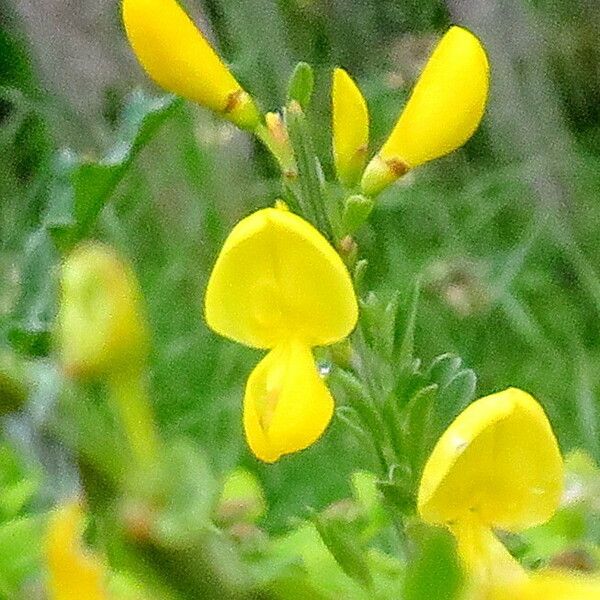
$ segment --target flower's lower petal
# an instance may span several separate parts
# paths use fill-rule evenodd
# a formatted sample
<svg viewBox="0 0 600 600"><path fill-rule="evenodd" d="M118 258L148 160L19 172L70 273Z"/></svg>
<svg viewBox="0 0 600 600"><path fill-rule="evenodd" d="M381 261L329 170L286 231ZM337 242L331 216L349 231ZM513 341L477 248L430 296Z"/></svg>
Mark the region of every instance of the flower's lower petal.
<svg viewBox="0 0 600 600"><path fill-rule="evenodd" d="M246 388L244 403L244 426L249 446L257 457L266 462L274 462L283 455L295 452L308 447L320 437L332 419L334 404L333 399L327 387L319 375L310 348L300 342L292 341L275 348L259 363L250 376Z"/></svg>

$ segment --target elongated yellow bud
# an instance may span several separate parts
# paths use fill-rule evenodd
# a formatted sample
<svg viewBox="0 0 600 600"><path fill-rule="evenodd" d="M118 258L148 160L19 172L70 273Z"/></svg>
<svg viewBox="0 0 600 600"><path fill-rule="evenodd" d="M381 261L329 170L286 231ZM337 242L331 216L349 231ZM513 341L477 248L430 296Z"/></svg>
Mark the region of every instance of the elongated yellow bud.
<svg viewBox="0 0 600 600"><path fill-rule="evenodd" d="M339 181L347 187L352 187L357 184L364 169L368 149L369 131L369 117L367 105L361 91L353 80L344 69L336 68L333 75L332 100L333 157Z"/></svg>
<svg viewBox="0 0 600 600"><path fill-rule="evenodd" d="M123 0L122 10L126 32L135 54L148 75L160 86L210 109L244 129L253 130L260 121L260 115L253 100L243 89L202 34L175 0Z"/></svg>
<svg viewBox="0 0 600 600"><path fill-rule="evenodd" d="M456 26L449 29L435 49L416 84L405 108L386 142L368 166L362 180L362 190L368 195L375 195L410 169L449 153L463 145L472 135L478 126L483 115L488 93L489 81L489 65L485 51L477 37L465 29Z"/></svg>
<svg viewBox="0 0 600 600"><path fill-rule="evenodd" d="M148 331L142 314L140 293L134 273L109 247L96 243L81 245L66 260L62 269L61 294L58 318L57 337L62 363L69 374L80 377L91 376L104 376L124 370L134 370L144 363L148 350Z"/></svg>

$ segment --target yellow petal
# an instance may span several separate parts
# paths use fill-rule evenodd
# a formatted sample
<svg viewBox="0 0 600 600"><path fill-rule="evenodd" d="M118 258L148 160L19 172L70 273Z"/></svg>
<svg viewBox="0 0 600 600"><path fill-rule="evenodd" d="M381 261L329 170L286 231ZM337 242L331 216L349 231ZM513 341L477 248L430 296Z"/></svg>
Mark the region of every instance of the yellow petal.
<svg viewBox="0 0 600 600"><path fill-rule="evenodd" d="M333 154L337 174L339 181L348 187L352 187L357 183L364 168L368 146L369 130L369 117L367 105L361 91L353 80L344 69L336 68L333 75L332 96L332 104Z"/></svg>
<svg viewBox="0 0 600 600"><path fill-rule="evenodd" d="M97 243L87 243L74 250L62 266L60 305L57 323L57 339L61 354L61 360L66 370L73 376L98 376L143 363L148 350L148 332L142 312L141 295L135 276L130 267L120 259L112 249Z"/></svg>
<svg viewBox="0 0 600 600"><path fill-rule="evenodd" d="M482 525L515 531L546 522L556 511L563 488L563 464L556 439L542 407L529 395L521 390L512 388L478 400L461 413L440 438L424 468L418 496L418 509L424 520L433 523L449 523L475 517Z"/></svg>
<svg viewBox="0 0 600 600"><path fill-rule="evenodd" d="M293 338L303 340L308 347L331 344L347 336L354 328L357 318L357 303L350 276L340 257L326 240L312 225L291 212L275 208L268 208L257 211L237 224L226 241L214 267L208 284L205 301L205 314L208 325L217 333L249 346L268 349Z"/></svg>
<svg viewBox="0 0 600 600"><path fill-rule="evenodd" d="M483 115L488 93L489 81L489 66L486 54L479 40L471 32L459 27L452 27L443 37L433 52L392 132L378 154L368 166L362 181L363 189L368 195L376 194L409 169L449 153L463 145L472 135L478 126Z"/></svg>
<svg viewBox="0 0 600 600"><path fill-rule="evenodd" d="M467 596L468 600L600 600L600 577L579 573L547 570L536 572L518 581L511 579L503 581L498 579L492 586L473 583L472 589Z"/></svg>
<svg viewBox="0 0 600 600"><path fill-rule="evenodd" d="M293 340L274 348L257 366L248 379L244 401L244 427L248 443L253 452L259 459L270 463L274 462L283 455L299 451L313 444L322 434L328 425L333 414L334 403L330 392L318 373L310 348L300 342Z"/></svg>
<svg viewBox="0 0 600 600"><path fill-rule="evenodd" d="M49 575L49 583L50 599L55 600L106 600L107 596L104 589L104 570L99 560L94 556L85 552L80 545L84 518L83 512L78 502L72 502L59 507L50 518L45 541L45 552Z"/></svg>
<svg viewBox="0 0 600 600"><path fill-rule="evenodd" d="M524 600L600 600L600 577L574 573L565 571L548 570L535 573L524 587L523 592L518 598Z"/></svg>
<svg viewBox="0 0 600 600"><path fill-rule="evenodd" d="M518 598L517 595L505 596L509 591L519 589L529 580L526 572L518 562L508 551L489 528L478 522L477 518L470 516L449 526L457 541L457 550L468 578L468 584L471 592L468 596L470 600L500 600L500 598Z"/></svg>
<svg viewBox="0 0 600 600"><path fill-rule="evenodd" d="M123 0L122 10L124 23L129 41L140 63L151 78L161 87L207 107L235 123L240 127L251 130L259 123L260 116L254 102L242 88L202 34L175 0Z"/></svg>

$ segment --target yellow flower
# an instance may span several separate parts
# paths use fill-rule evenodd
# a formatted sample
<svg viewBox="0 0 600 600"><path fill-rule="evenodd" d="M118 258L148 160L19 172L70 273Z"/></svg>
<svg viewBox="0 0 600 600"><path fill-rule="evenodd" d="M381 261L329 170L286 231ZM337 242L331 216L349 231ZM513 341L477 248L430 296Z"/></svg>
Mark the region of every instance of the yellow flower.
<svg viewBox="0 0 600 600"><path fill-rule="evenodd" d="M498 600L600 600L600 578L581 574L548 570L533 574L528 580L518 591L518 595L509 597L505 595Z"/></svg>
<svg viewBox="0 0 600 600"><path fill-rule="evenodd" d="M87 243L74 250L62 266L60 305L57 323L57 339L63 364L67 372L76 376L99 376L142 364L147 354L149 337L146 324L142 316L140 291L135 276L130 267L121 260L111 248L98 243Z"/></svg>
<svg viewBox="0 0 600 600"><path fill-rule="evenodd" d="M486 54L479 40L470 31L454 26L445 34L433 52L391 134L378 153L368 165L362 179L362 190L368 195L375 195L410 169L449 153L461 146L472 136L482 118L487 98L489 83L489 67Z"/></svg>
<svg viewBox="0 0 600 600"><path fill-rule="evenodd" d="M345 70L338 68L334 70L332 90L332 109L333 151L334 161L338 178L346 187L353 187L358 181L364 169L368 147L369 133L369 118L368 109L364 98L358 87Z"/></svg>
<svg viewBox="0 0 600 600"><path fill-rule="evenodd" d="M253 100L243 89L202 34L175 0L123 0L122 10L124 23L129 41L140 63L151 78L160 86L167 90L205 106L244 129L253 130L260 121L260 115Z"/></svg>
<svg viewBox="0 0 600 600"><path fill-rule="evenodd" d="M518 389L511 388L476 401L460 414L441 437L425 465L418 496L418 511L426 522L447 526L456 538L459 553L471 582L471 599L476 600L589 600L600 598L599 582L554 571L540 572L530 576L511 555L494 534L494 529L517 532L548 521L557 510L563 489L564 467L556 439L542 407L528 394Z"/></svg>
<svg viewBox="0 0 600 600"><path fill-rule="evenodd" d="M84 517L82 509L78 502L73 501L58 508L51 517L49 523L45 539L45 553L49 576L49 591L51 600L107 600L108 596L104 585L105 575L103 566L97 557L83 549L81 545Z"/></svg>
<svg viewBox="0 0 600 600"><path fill-rule="evenodd" d="M244 400L244 427L249 446L257 457L266 462L273 462L283 455L306 448L319 438L329 423L333 412L333 398L318 374L311 349L316 346L329 345L346 337L355 326L358 312L356 299L350 277L340 257L320 233L311 225L298 216L282 208L267 208L254 213L237 224L227 239L217 260L208 284L205 301L205 314L208 325L219 334L251 347L270 350L248 378Z"/></svg>

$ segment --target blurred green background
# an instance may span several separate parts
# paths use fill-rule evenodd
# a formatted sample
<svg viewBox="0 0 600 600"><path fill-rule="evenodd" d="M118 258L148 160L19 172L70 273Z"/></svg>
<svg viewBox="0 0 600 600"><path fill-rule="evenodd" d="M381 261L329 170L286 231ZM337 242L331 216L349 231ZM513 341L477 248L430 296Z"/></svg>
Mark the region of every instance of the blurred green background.
<svg viewBox="0 0 600 600"><path fill-rule="evenodd" d="M417 321L417 354L426 361L443 352L456 352L478 375L478 396L512 385L527 389L546 406L564 449L583 447L600 461L600 245L598 241L600 173L600 5L594 0L273 0L186 0L185 6L220 49L239 78L266 111L284 104L286 82L296 62L303 59L315 67L318 85L310 114L326 174L331 175L329 92L332 66L344 66L357 79L367 98L372 118L372 152L384 140L436 38L453 22L474 30L488 49L492 67L491 101L482 127L465 149L412 174L382 196L370 222L358 235L361 251L369 259L368 286L385 294L408 290L418 274L424 284ZM202 321L202 299L208 274L220 245L234 222L254 208L271 204L279 191L276 173L266 154L248 136L190 104L177 104L151 139L117 179L91 237L108 241L133 261L142 285L154 336L151 385L155 410L165 437L187 436L203 445L219 472L241 463L258 472L270 498L270 527L283 528L290 516L348 495L348 473L370 461L337 419L318 445L266 468L250 456L243 441L240 416L243 385L257 355L211 333ZM136 64L125 40L117 0L0 0L0 346L43 358L52 353L49 333L54 312L57 254L51 247L40 248L39 229L57 216L52 212L78 190L64 173L71 161L118 160L135 113L134 87L158 94ZM33 429L41 423L51 401L42 389L35 397ZM53 462L59 477L48 484L49 492L68 484L69 470ZM30 435L13 424L5 429L27 448Z"/></svg>

